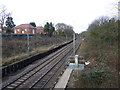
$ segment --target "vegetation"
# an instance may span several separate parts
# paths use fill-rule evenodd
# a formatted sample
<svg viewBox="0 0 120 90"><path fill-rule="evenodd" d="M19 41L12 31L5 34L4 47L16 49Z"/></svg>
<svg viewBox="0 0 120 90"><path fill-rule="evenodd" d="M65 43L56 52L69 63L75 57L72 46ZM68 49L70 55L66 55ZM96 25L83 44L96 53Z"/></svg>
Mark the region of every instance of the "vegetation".
<svg viewBox="0 0 120 90"><path fill-rule="evenodd" d="M5 22L6 26L6 33L13 33L13 29L15 26L14 21L13 23L13 18L11 17L7 17L6 24Z"/></svg>
<svg viewBox="0 0 120 90"><path fill-rule="evenodd" d="M7 36L2 38L2 59L3 59L2 61L3 65L8 65L6 64L11 63L15 61L20 60L23 58L28 57L30 55L34 55L34 54L43 52L50 49L51 48L56 47L54 46L59 45L67 41L64 39L67 37L59 36L53 36L51 37L43 35L38 35L30 36L29 39L29 47L28 44L28 40L26 36L14 36L10 35L12 36ZM67 40L71 40L70 36ZM30 48L29 53L28 51L28 47Z"/></svg>
<svg viewBox="0 0 120 90"><path fill-rule="evenodd" d="M30 22L30 25L34 26L35 28L36 26L35 22Z"/></svg>
<svg viewBox="0 0 120 90"><path fill-rule="evenodd" d="M44 31L45 31L47 35L51 37L52 36L54 31L55 31L55 27L53 26L52 22L50 23L47 22L44 27Z"/></svg>
<svg viewBox="0 0 120 90"><path fill-rule="evenodd" d="M81 88L117 88L118 86L118 22L120 22L120 21L113 18L109 19L108 17L102 17L94 21L90 24L86 32L81 33L82 38L84 38L83 42L82 40L82 46L81 44L80 51L76 53L79 54L85 57L86 59L87 60L91 62L89 66L86 66L85 70L83 70L83 71L78 78L78 80L79 81L75 82L75 86Z"/></svg>
<svg viewBox="0 0 120 90"><path fill-rule="evenodd" d="M1 9L0 7L0 23L2 31L4 30L4 27L5 21L11 14L12 13L7 13L6 11L6 7L4 5Z"/></svg>
<svg viewBox="0 0 120 90"><path fill-rule="evenodd" d="M67 25L63 23L59 23L55 25L56 27L56 31L58 35L68 36L72 36L74 32L73 29L74 28L70 25Z"/></svg>

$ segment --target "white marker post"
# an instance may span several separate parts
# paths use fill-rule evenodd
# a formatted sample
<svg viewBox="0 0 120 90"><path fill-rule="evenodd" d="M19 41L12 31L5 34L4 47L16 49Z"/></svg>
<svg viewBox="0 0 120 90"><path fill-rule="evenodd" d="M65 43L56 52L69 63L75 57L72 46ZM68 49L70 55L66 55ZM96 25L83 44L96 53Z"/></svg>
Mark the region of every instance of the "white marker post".
<svg viewBox="0 0 120 90"><path fill-rule="evenodd" d="M78 65L78 55L75 55L75 63L77 67Z"/></svg>

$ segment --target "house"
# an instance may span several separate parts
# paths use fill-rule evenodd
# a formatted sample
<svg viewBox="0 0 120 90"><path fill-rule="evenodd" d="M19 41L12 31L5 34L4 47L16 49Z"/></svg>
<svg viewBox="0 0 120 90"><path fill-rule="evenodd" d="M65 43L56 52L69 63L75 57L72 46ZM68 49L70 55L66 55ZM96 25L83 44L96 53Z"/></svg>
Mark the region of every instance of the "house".
<svg viewBox="0 0 120 90"><path fill-rule="evenodd" d="M19 25L15 27L14 28L14 33L17 34L35 34L36 32L36 28L33 26L29 24L22 24L20 25Z"/></svg>
<svg viewBox="0 0 120 90"><path fill-rule="evenodd" d="M36 29L36 33L39 34L45 34L44 29L42 26L37 26Z"/></svg>

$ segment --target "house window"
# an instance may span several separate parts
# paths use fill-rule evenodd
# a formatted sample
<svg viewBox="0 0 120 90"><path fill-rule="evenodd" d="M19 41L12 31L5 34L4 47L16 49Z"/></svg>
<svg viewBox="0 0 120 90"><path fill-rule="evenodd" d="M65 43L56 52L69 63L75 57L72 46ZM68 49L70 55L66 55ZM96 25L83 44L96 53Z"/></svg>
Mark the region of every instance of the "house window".
<svg viewBox="0 0 120 90"><path fill-rule="evenodd" d="M27 32L27 29L24 30Z"/></svg>
<svg viewBox="0 0 120 90"><path fill-rule="evenodd" d="M14 33L16 34L16 32L17 34L16 29Z"/></svg>
<svg viewBox="0 0 120 90"><path fill-rule="evenodd" d="M35 30L33 28L33 34L35 34Z"/></svg>
<svg viewBox="0 0 120 90"><path fill-rule="evenodd" d="M24 31L22 31L22 34L24 34Z"/></svg>

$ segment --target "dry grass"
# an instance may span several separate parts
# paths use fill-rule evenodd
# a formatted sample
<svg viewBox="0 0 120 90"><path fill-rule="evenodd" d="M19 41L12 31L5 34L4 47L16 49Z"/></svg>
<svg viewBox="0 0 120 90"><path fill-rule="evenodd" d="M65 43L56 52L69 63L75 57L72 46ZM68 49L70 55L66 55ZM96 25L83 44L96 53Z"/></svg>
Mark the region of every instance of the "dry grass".
<svg viewBox="0 0 120 90"><path fill-rule="evenodd" d="M106 51L105 55L106 53L105 59L102 60L104 61L97 61L97 53L99 52L93 50L89 51L88 46L84 41L81 45L81 46L77 52L75 53L81 56L84 56L85 60L91 61L89 62L91 63L87 66L86 66L84 70L80 71L78 71L74 70L74 72L72 76L72 81L74 81L70 83L73 83L68 85L73 85L68 87L79 88L118 88L118 76L116 67L117 65L117 53L115 53L115 51L117 48L115 50L115 46L114 49L110 46L109 48L106 44L107 48L104 47L105 52ZM91 55L88 53L92 53ZM97 70L97 74L96 72ZM94 79L93 77L94 75ZM101 73L102 72L104 73Z"/></svg>
<svg viewBox="0 0 120 90"><path fill-rule="evenodd" d="M30 37L30 47L29 45L30 50L28 53L28 48L27 41L26 37L4 37L2 41L3 41L2 44L2 65L7 65L11 63L22 59L34 54L43 52L48 50L63 43L65 43L65 37L59 36L50 37L44 36L33 36L35 37ZM68 40L70 40L69 38Z"/></svg>
<svg viewBox="0 0 120 90"><path fill-rule="evenodd" d="M20 60L24 58L30 56L28 55L33 55L37 53L43 52L48 50L52 47L50 46L45 46L47 47L42 47L36 48L29 53L22 53L18 55L14 56L8 58L3 60L2 62L3 64L15 61Z"/></svg>

